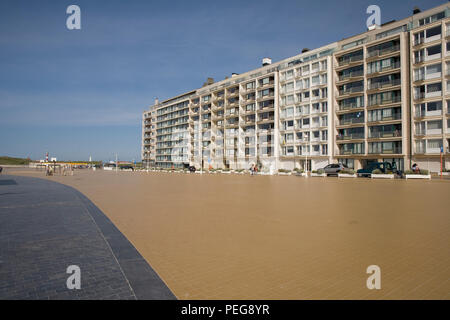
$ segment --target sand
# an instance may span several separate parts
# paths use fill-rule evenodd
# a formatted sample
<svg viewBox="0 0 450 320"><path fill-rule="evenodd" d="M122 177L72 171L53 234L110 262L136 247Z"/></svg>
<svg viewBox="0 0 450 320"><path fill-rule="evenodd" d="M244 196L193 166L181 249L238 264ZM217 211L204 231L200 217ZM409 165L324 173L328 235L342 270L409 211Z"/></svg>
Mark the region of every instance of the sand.
<svg viewBox="0 0 450 320"><path fill-rule="evenodd" d="M246 175L122 172L79 170L72 176L56 176L47 178L74 187L83 193L104 212L135 246L179 299L450 299L450 180L417 181L322 178L306 178L290 176L261 176L253 177ZM381 269L381 290L369 290L365 284L370 275L365 272L369 265L378 265ZM12 168L8 173L45 177L43 173L27 170L13 172Z"/></svg>

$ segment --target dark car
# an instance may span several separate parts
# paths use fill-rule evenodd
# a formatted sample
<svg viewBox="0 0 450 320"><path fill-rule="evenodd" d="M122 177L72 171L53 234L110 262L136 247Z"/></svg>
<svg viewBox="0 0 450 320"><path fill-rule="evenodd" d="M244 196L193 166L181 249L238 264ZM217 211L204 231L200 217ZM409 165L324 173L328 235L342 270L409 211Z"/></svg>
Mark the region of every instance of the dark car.
<svg viewBox="0 0 450 320"><path fill-rule="evenodd" d="M332 164L328 165L325 167L323 169L326 174L337 174L341 171L348 168L347 166L341 163L336 163L338 164Z"/></svg>
<svg viewBox="0 0 450 320"><path fill-rule="evenodd" d="M363 176L369 177L371 176L373 171L375 170L379 170L380 172L384 174L389 173L395 173L401 175L401 172L398 171L395 165L390 164L392 163L386 162L373 162L368 165L364 168L357 171L357 175L360 177L365 177Z"/></svg>
<svg viewBox="0 0 450 320"><path fill-rule="evenodd" d="M134 167L130 165L124 165L120 166L120 169L123 170L130 170L134 171Z"/></svg>
<svg viewBox="0 0 450 320"><path fill-rule="evenodd" d="M189 166L188 168L191 173L195 173L196 170L195 166Z"/></svg>

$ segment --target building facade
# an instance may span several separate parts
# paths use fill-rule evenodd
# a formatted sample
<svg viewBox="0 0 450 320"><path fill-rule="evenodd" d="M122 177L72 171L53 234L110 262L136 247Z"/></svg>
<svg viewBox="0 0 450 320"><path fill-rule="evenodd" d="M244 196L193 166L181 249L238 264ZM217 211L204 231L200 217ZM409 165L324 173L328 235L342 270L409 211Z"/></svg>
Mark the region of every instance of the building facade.
<svg viewBox="0 0 450 320"><path fill-rule="evenodd" d="M408 169L413 162L434 172L440 171L441 150L444 157L444 165L449 169L450 111L450 13L448 4L422 12L417 12L411 17L379 26L372 26L367 32L312 50L305 50L301 54L275 63L266 58L261 68L214 83L208 83L203 87L155 104L142 114L142 157L144 165L163 168L180 167L247 169L254 163L263 171L274 173L281 169L298 169L315 170L339 161L356 170L376 161L396 162L398 168Z"/></svg>

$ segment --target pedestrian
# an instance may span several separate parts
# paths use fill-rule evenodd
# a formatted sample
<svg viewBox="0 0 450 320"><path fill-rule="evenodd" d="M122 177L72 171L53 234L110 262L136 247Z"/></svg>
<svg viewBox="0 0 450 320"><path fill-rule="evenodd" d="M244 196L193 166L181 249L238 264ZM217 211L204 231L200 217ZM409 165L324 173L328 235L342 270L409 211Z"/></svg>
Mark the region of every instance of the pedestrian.
<svg viewBox="0 0 450 320"><path fill-rule="evenodd" d="M0 166L0 175L2 172L3 168Z"/></svg>

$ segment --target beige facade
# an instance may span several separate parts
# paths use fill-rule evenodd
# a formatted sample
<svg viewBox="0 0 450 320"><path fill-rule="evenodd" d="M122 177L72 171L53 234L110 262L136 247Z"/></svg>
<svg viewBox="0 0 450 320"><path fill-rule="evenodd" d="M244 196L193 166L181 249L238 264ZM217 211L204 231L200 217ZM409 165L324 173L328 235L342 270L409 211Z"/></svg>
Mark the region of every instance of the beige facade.
<svg viewBox="0 0 450 320"><path fill-rule="evenodd" d="M334 162L342 162L355 169L362 168L372 161L394 161L404 171L414 162L434 172L440 170L440 146L444 149L445 156L449 159L450 121L450 29L450 13L447 3L433 9L418 13L406 19L372 27L366 32L295 56L276 63L267 63L261 68L214 83L153 105L143 115L142 159L148 166L165 167L181 167L191 165L206 168L248 169L253 163L266 173L275 173L278 169L299 169L316 170Z"/></svg>

